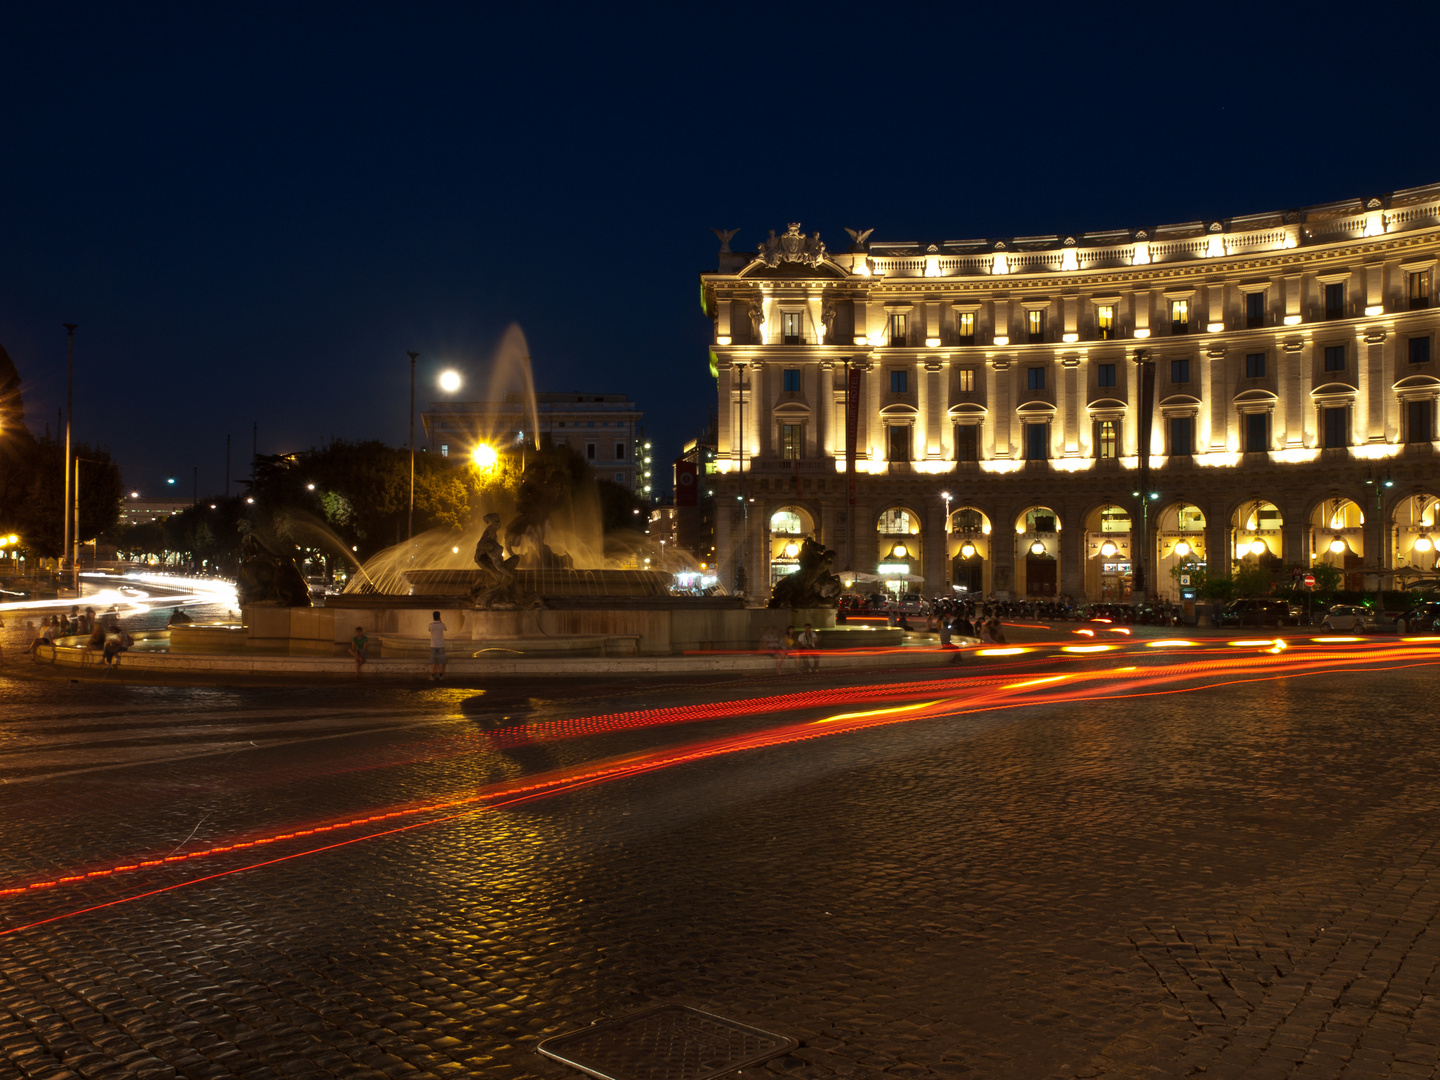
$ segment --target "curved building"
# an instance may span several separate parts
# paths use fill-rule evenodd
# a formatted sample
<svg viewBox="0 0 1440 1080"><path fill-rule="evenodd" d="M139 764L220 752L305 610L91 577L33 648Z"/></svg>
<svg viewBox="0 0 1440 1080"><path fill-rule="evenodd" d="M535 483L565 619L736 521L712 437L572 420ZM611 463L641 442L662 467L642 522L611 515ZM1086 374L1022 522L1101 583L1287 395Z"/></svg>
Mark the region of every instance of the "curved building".
<svg viewBox="0 0 1440 1080"><path fill-rule="evenodd" d="M816 535L847 569L932 593L954 586L1003 597L1180 598L1180 574L1198 566L1226 575L1243 559L1288 566L1334 565L1352 589L1434 579L1438 534L1436 257L1440 255L1440 185L1297 210L1100 233L965 241L885 242L853 229L847 252L832 252L794 223L750 253L722 242L719 268L701 276L719 398L716 548L722 582L742 578L755 593L789 570L800 537Z"/></svg>

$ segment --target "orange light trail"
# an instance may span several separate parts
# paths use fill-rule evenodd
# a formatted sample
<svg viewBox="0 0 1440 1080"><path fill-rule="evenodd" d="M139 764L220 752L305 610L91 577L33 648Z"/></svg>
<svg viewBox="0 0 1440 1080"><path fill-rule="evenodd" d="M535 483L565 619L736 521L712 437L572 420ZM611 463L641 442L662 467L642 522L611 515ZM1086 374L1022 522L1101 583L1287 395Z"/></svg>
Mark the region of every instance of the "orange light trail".
<svg viewBox="0 0 1440 1080"><path fill-rule="evenodd" d="M439 815L344 839L0 931L0 936L49 922L228 875L475 814L694 761L892 724L1041 705L1184 693L1239 684L1345 672L1385 671L1440 665L1433 637L1422 647L1389 645L1333 650L1313 647L1259 654L1216 651L1214 660L1188 655L1185 663L1069 671L1004 684L1004 674L810 692L680 709L654 710L554 722L550 736L563 739L610 730L703 718L686 714L700 711L712 718L782 712L887 696L922 695L941 688L966 695L848 713L632 754L539 774L456 797L223 844L192 852L130 862L0 889L0 897L12 897L81 882L196 860L423 814ZM543 734L521 727L514 742L543 742ZM1206 678L1206 682L1189 686L1168 685ZM490 735L498 743L508 731ZM1252 644L1274 646L1274 639ZM1065 689L1052 685L1067 680Z"/></svg>

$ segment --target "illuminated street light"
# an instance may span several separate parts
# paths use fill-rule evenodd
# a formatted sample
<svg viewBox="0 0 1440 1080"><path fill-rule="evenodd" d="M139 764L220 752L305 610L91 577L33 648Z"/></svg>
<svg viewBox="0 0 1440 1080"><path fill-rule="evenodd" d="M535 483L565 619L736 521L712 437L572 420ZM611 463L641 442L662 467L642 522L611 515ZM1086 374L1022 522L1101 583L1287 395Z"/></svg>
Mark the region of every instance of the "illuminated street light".
<svg viewBox="0 0 1440 1080"><path fill-rule="evenodd" d="M1433 549L1434 545L1428 534L1423 533L1416 538L1413 545L1414 549L1423 552L1427 552Z"/></svg>
<svg viewBox="0 0 1440 1080"><path fill-rule="evenodd" d="M462 384L462 379L458 372L451 370L442 371L438 379L438 383L441 390L448 393L453 393L459 390Z"/></svg>
<svg viewBox="0 0 1440 1080"><path fill-rule="evenodd" d="M1045 549L1043 543L1037 540L1032 543L1030 548L1030 552L1032 555L1039 556L1045 554Z"/></svg>
<svg viewBox="0 0 1440 1080"><path fill-rule="evenodd" d="M1346 544L1344 540L1336 535L1329 544L1329 550L1335 554L1340 554L1346 550Z"/></svg>
<svg viewBox="0 0 1440 1080"><path fill-rule="evenodd" d="M498 463L498 454L495 448L484 442L475 446L471 455L472 463L482 471L492 471Z"/></svg>
<svg viewBox="0 0 1440 1080"><path fill-rule="evenodd" d="M307 490L314 491L317 486L313 483L308 483L307 486Z"/></svg>
<svg viewBox="0 0 1440 1080"><path fill-rule="evenodd" d="M1111 541L1105 541L1100 548L1100 553L1106 558L1110 558L1114 556L1118 550L1117 546Z"/></svg>
<svg viewBox="0 0 1440 1080"><path fill-rule="evenodd" d="M1263 540L1256 538L1251 544L1249 549L1252 554L1260 555L1266 552L1267 546Z"/></svg>
<svg viewBox="0 0 1440 1080"><path fill-rule="evenodd" d="M1191 550L1191 546L1186 540L1180 540L1174 546L1173 550L1174 554L1182 558L1190 554Z"/></svg>
<svg viewBox="0 0 1440 1080"><path fill-rule="evenodd" d="M969 559L975 556L977 550L973 542L967 541L961 546L960 553L964 559Z"/></svg>
<svg viewBox="0 0 1440 1080"><path fill-rule="evenodd" d="M792 540L784 546L784 553L787 558L795 559L798 555L799 549L799 545Z"/></svg>
<svg viewBox="0 0 1440 1080"><path fill-rule="evenodd" d="M903 559L907 557L908 550L905 544L901 543L897 543L893 546L891 554L894 559Z"/></svg>

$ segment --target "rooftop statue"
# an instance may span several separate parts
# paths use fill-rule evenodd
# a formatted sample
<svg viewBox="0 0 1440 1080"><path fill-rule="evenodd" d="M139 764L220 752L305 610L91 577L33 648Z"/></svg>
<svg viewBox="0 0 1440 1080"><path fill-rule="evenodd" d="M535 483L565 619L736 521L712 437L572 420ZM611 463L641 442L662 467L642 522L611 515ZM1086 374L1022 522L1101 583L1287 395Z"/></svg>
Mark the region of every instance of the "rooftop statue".
<svg viewBox="0 0 1440 1080"><path fill-rule="evenodd" d="M237 591L241 606L311 607L308 587L293 560L276 554L267 547L254 534L248 534L241 540L241 559L237 577Z"/></svg>
<svg viewBox="0 0 1440 1080"><path fill-rule="evenodd" d="M768 606L772 608L836 607L843 583L831 570L837 554L809 536L802 541L797 559L799 565L795 571L781 578L772 589L772 596Z"/></svg>
<svg viewBox="0 0 1440 1080"><path fill-rule="evenodd" d="M755 257L773 269L783 262L795 262L814 267L824 263L828 254L818 232L808 237L800 231L800 223L790 223L785 234L778 237L772 229L768 238L763 242Z"/></svg>

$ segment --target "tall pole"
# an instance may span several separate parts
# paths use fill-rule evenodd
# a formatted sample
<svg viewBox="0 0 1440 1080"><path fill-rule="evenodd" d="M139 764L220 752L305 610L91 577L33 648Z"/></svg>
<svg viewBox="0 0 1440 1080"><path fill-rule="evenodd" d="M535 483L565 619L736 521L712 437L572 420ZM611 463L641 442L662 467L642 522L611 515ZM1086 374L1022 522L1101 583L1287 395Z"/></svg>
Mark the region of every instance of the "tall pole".
<svg viewBox="0 0 1440 1080"><path fill-rule="evenodd" d="M227 433L226 471L225 469L225 497L228 499L230 492L231 462L231 436Z"/></svg>
<svg viewBox="0 0 1440 1080"><path fill-rule="evenodd" d="M1153 422L1155 368L1153 360L1148 350L1137 350L1134 360L1139 367L1140 381L1140 399L1138 441L1140 496L1142 509L1142 523L1140 541L1132 555L1132 598L1137 603L1144 603L1148 598L1148 575L1151 559L1151 544L1148 526L1148 504L1150 500L1150 472L1151 430Z"/></svg>
<svg viewBox="0 0 1440 1080"><path fill-rule="evenodd" d="M64 524L62 532L61 567L63 572L64 560L71 551L72 520L71 515L72 499L71 494L71 463L73 454L72 439L73 391L74 380L73 349L74 332L78 325L66 323L68 346L68 367L67 400L65 423L65 460L64 464L65 484L63 511Z"/></svg>
<svg viewBox="0 0 1440 1080"><path fill-rule="evenodd" d="M79 597L79 550L80 546L78 517L80 502L79 484L81 459L77 456L74 460L73 505L73 551L72 564L73 586L75 590L77 600Z"/></svg>
<svg viewBox="0 0 1440 1080"><path fill-rule="evenodd" d="M410 359L410 400L409 423L409 504L407 524L407 541L413 538L414 482L415 450L414 441L414 403L415 369L418 353L412 351L407 353Z"/></svg>
<svg viewBox="0 0 1440 1080"><path fill-rule="evenodd" d="M736 592L743 595L749 590L745 562L745 546L747 541L748 521L748 510L745 493L745 447L746 435L744 417L745 365L736 365L739 373L739 467L740 471L739 496L742 506L738 567L735 578Z"/></svg>

